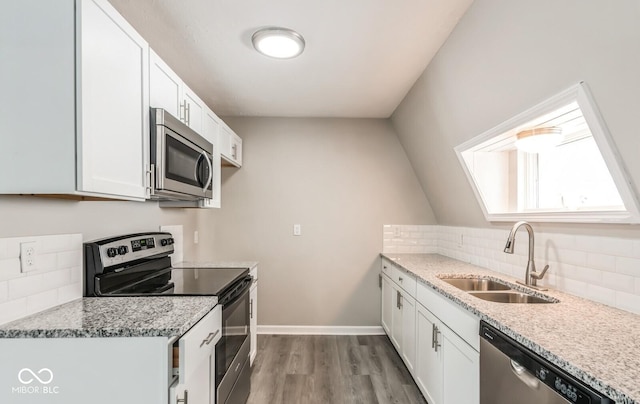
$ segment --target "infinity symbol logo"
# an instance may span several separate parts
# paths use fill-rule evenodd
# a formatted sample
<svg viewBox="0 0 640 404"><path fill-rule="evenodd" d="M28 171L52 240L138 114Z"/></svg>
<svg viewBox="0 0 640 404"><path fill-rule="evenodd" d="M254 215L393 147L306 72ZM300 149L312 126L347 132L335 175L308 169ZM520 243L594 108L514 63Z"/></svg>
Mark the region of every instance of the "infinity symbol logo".
<svg viewBox="0 0 640 404"><path fill-rule="evenodd" d="M53 378L53 372L47 368L43 368L38 371L36 375L32 370L28 368L24 368L19 371L18 376L19 381L24 384L28 384L33 383L34 379L38 380L42 384L48 384L52 382ZM46 377L48 373L48 378ZM39 374L42 378L38 376Z"/></svg>

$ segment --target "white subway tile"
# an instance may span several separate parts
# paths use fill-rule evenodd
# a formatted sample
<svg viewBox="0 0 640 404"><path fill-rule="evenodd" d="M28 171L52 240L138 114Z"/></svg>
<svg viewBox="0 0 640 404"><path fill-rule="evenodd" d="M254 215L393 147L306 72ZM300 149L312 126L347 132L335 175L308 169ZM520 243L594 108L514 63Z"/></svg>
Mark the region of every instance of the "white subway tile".
<svg viewBox="0 0 640 404"><path fill-rule="evenodd" d="M57 269L58 265L57 266L57 261L58 253L47 253L45 254L37 254L36 258L37 264L37 271L42 272L52 271Z"/></svg>
<svg viewBox="0 0 640 404"><path fill-rule="evenodd" d="M633 256L633 240L629 239L606 237L586 236L582 236L582 244L586 252L591 252L617 256L624 256L629 257Z"/></svg>
<svg viewBox="0 0 640 404"><path fill-rule="evenodd" d="M24 241L26 241L21 238L9 238L4 240L6 240L6 252L5 259L15 258L19 258L20 256L20 242Z"/></svg>
<svg viewBox="0 0 640 404"><path fill-rule="evenodd" d="M6 239L1 239L0 237L0 260L3 260L9 258L7 252L7 243Z"/></svg>
<svg viewBox="0 0 640 404"><path fill-rule="evenodd" d="M587 284L587 290L586 297L591 300L615 307L616 303L616 293L614 290L603 287L593 284Z"/></svg>
<svg viewBox="0 0 640 404"><path fill-rule="evenodd" d="M635 280L635 293L639 295L640 295L640 277L636 277Z"/></svg>
<svg viewBox="0 0 640 404"><path fill-rule="evenodd" d="M4 303L0 304L0 325L20 318L26 316L27 310L27 303L26 298L20 298L22 299L11 300Z"/></svg>
<svg viewBox="0 0 640 404"><path fill-rule="evenodd" d="M0 282L0 303L6 301L8 298L8 284L5 280L4 282Z"/></svg>
<svg viewBox="0 0 640 404"><path fill-rule="evenodd" d="M585 252L573 250L568 250L564 249L562 250L558 250L555 258L560 262L578 266L585 266L587 261L587 256Z"/></svg>
<svg viewBox="0 0 640 404"><path fill-rule="evenodd" d="M587 283L581 281L568 278L558 278L558 287L568 293L578 296L587 298L587 292L586 294L587 287Z"/></svg>
<svg viewBox="0 0 640 404"><path fill-rule="evenodd" d="M590 284L600 284L603 278L602 271L590 268L584 267L574 266L573 273L575 275L574 279L586 282Z"/></svg>
<svg viewBox="0 0 640 404"><path fill-rule="evenodd" d="M640 259L631 258L623 257L616 257L616 272L619 273L633 276L640 277Z"/></svg>
<svg viewBox="0 0 640 404"><path fill-rule="evenodd" d="M605 271L611 272L615 272L616 264L616 257L609 255L591 253L587 253L586 260L586 266Z"/></svg>
<svg viewBox="0 0 640 404"><path fill-rule="evenodd" d="M35 275L27 276L14 279L8 281L9 297L11 300L20 298L42 292L50 288L46 284L44 281L44 275Z"/></svg>
<svg viewBox="0 0 640 404"><path fill-rule="evenodd" d="M81 282L77 282L72 284L67 285L58 289L58 304L62 304L82 297L82 292L83 287Z"/></svg>
<svg viewBox="0 0 640 404"><path fill-rule="evenodd" d="M45 284L47 289L55 289L71 283L71 269L64 269L50 272L43 274L43 281Z"/></svg>
<svg viewBox="0 0 640 404"><path fill-rule="evenodd" d="M77 250L82 251L83 238L82 234L76 233L74 234L69 234L70 238L71 249L73 250Z"/></svg>
<svg viewBox="0 0 640 404"><path fill-rule="evenodd" d="M82 255L81 251L68 251L64 252L57 253L57 269L62 269L66 268L75 267L82 264Z"/></svg>
<svg viewBox="0 0 640 404"><path fill-rule="evenodd" d="M625 310L638 314L640 314L640 295L626 293L624 292L616 292L616 307Z"/></svg>
<svg viewBox="0 0 640 404"><path fill-rule="evenodd" d="M411 251L411 247L409 246L400 246L396 249L399 250L396 252L401 253L410 253Z"/></svg>
<svg viewBox="0 0 640 404"><path fill-rule="evenodd" d="M10 258L6 259L0 260L0 281L5 280L17 278L22 276L20 269L20 263L19 258Z"/></svg>
<svg viewBox="0 0 640 404"><path fill-rule="evenodd" d="M541 234L540 241L540 248L552 248L560 250L568 249L573 250L577 249L576 244L577 246L576 238L574 235L560 234L555 234L545 233Z"/></svg>
<svg viewBox="0 0 640 404"><path fill-rule="evenodd" d="M41 244L40 253L44 254L65 251L72 249L71 240L71 235L53 235L49 236L42 236L40 239Z"/></svg>
<svg viewBox="0 0 640 404"><path fill-rule="evenodd" d="M56 289L50 290L40 293L28 296L27 299L27 315L32 314L56 306L58 303L58 293Z"/></svg>
<svg viewBox="0 0 640 404"><path fill-rule="evenodd" d="M635 293L636 289L636 280L640 280L640 278L636 278L627 275L609 272L602 272L602 286L619 291L631 293Z"/></svg>

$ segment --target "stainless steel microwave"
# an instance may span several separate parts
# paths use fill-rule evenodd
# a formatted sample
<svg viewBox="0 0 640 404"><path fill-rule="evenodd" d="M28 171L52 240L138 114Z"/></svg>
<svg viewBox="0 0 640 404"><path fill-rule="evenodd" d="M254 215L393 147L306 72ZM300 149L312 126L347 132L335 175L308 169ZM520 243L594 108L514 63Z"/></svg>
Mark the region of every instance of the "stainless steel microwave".
<svg viewBox="0 0 640 404"><path fill-rule="evenodd" d="M213 170L212 161L213 145L178 119L163 109L157 108L151 108L151 125L150 148L151 178L153 186L151 192L151 198L159 200L193 200L213 197Z"/></svg>

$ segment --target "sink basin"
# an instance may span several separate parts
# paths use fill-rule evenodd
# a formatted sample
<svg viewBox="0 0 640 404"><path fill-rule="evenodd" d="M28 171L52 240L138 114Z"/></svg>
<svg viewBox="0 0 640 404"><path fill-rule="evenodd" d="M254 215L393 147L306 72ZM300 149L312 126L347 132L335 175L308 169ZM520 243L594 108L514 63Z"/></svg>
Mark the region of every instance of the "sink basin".
<svg viewBox="0 0 640 404"><path fill-rule="evenodd" d="M482 292L470 292L471 295L481 299L493 302L502 303L556 303L557 301L545 299L540 297L518 292L496 292L492 293Z"/></svg>
<svg viewBox="0 0 640 404"><path fill-rule="evenodd" d="M455 287L464 291L487 291L506 290L510 290L511 288L504 284L490 279L480 278L441 278L441 280Z"/></svg>

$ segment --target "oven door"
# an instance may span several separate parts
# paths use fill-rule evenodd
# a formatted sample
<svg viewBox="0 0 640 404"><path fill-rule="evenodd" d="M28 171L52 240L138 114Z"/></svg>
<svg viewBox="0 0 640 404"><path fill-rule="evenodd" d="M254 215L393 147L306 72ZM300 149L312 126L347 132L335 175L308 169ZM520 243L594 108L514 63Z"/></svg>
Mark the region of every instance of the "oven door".
<svg viewBox="0 0 640 404"><path fill-rule="evenodd" d="M216 356L216 377L215 384L218 403L225 403L232 392L234 396L238 394L237 389L246 390L247 380L243 380L246 373L245 365L249 352L249 294L251 282L245 283L241 290L236 290L236 296L222 305L222 337L215 346ZM225 301L224 297L219 297L220 301Z"/></svg>

